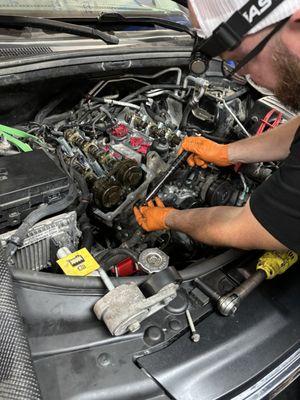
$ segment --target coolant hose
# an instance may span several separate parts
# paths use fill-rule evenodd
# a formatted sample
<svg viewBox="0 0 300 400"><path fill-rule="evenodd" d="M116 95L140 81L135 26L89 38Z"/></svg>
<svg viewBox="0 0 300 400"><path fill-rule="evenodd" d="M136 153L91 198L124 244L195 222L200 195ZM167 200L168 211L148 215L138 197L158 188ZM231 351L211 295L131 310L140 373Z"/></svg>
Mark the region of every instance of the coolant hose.
<svg viewBox="0 0 300 400"><path fill-rule="evenodd" d="M12 270L13 278L20 282L24 282L36 285L41 289L41 286L59 288L69 290L87 290L98 291L101 289L106 289L101 279L97 277L72 277L63 275L32 271L13 268ZM189 280L207 275L239 259L246 252L239 250L228 250L223 253L208 260L195 263L188 267L184 271L180 271L180 274L184 280ZM140 284L144 282L150 276L134 276L118 278L110 277L115 286L125 283L133 282Z"/></svg>
<svg viewBox="0 0 300 400"><path fill-rule="evenodd" d="M14 235L9 238L7 245L7 253L8 257L12 257L16 251L18 247L22 245L24 240L25 239L30 228L34 226L38 222L44 218L48 217L54 214L61 212L71 205L76 199L78 195L75 185L71 184L68 194L61 200L55 203L48 205L44 205L31 212L24 220L23 222L17 230Z"/></svg>
<svg viewBox="0 0 300 400"><path fill-rule="evenodd" d="M19 312L16 299L14 294L11 276L3 248L0 243L0 342L0 398L8 400L40 400L41 396L38 382L32 361L29 345L25 334L21 316Z"/></svg>

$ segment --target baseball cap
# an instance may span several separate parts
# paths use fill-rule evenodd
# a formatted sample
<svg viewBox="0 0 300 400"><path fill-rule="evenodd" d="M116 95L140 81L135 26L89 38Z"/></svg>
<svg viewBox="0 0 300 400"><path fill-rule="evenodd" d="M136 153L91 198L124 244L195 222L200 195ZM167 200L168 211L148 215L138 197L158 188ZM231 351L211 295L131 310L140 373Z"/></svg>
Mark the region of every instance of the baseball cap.
<svg viewBox="0 0 300 400"><path fill-rule="evenodd" d="M227 21L234 13L245 5L249 0L189 0L189 8L193 13L200 27L198 33L200 37L206 38L212 35L213 31L223 22ZM268 26L276 23L290 16L298 9L300 9L300 4L299 0L285 0L279 5L268 15L247 33L251 34L263 29ZM272 2L272 0L258 0L258 6L260 9L267 8Z"/></svg>

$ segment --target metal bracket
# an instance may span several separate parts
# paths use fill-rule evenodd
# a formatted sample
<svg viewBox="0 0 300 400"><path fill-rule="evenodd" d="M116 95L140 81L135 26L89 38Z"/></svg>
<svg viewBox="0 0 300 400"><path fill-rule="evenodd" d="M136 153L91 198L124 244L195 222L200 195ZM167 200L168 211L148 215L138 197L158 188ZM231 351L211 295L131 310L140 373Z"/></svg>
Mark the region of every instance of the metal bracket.
<svg viewBox="0 0 300 400"><path fill-rule="evenodd" d="M175 298L177 294L178 284L171 283L162 288L159 292L152 296L146 298L135 283L130 283L121 285L113 289L102 298L95 304L93 309L98 319L104 322L112 335L117 336L122 335L128 331L135 332L140 328L140 322L153 314L168 304Z"/></svg>

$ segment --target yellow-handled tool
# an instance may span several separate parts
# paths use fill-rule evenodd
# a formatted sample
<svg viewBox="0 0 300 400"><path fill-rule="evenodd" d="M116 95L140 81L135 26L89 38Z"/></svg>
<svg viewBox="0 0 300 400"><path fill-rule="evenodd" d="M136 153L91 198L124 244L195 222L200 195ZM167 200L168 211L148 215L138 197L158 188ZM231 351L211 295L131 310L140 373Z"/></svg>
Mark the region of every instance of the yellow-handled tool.
<svg viewBox="0 0 300 400"><path fill-rule="evenodd" d="M292 251L267 251L259 259L256 268L256 272L239 286L235 288L230 292L222 297L199 279L195 279L195 284L212 299L216 301L218 309L222 315L227 316L234 315L240 305L241 301L245 298L258 286L264 281L267 280L272 279L278 275L282 274L298 261L298 254Z"/></svg>
<svg viewBox="0 0 300 400"><path fill-rule="evenodd" d="M267 279L271 279L283 273L298 261L298 255L292 251L284 251L280 252L274 251L270 251L263 254L259 259L256 267L256 271L253 275L227 295L221 297L218 301L218 308L221 314L226 316L234 314L237 310L241 301L245 298L260 284Z"/></svg>

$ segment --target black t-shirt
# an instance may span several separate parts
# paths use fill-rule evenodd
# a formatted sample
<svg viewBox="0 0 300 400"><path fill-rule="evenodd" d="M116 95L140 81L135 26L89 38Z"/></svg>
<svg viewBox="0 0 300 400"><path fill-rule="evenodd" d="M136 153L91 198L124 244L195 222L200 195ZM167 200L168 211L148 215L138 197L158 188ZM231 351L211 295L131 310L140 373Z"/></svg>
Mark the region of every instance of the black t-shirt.
<svg viewBox="0 0 300 400"><path fill-rule="evenodd" d="M300 126L291 145L289 155L276 172L260 186L254 191L250 199L250 207L254 216L269 233L288 248L296 252L300 252Z"/></svg>

